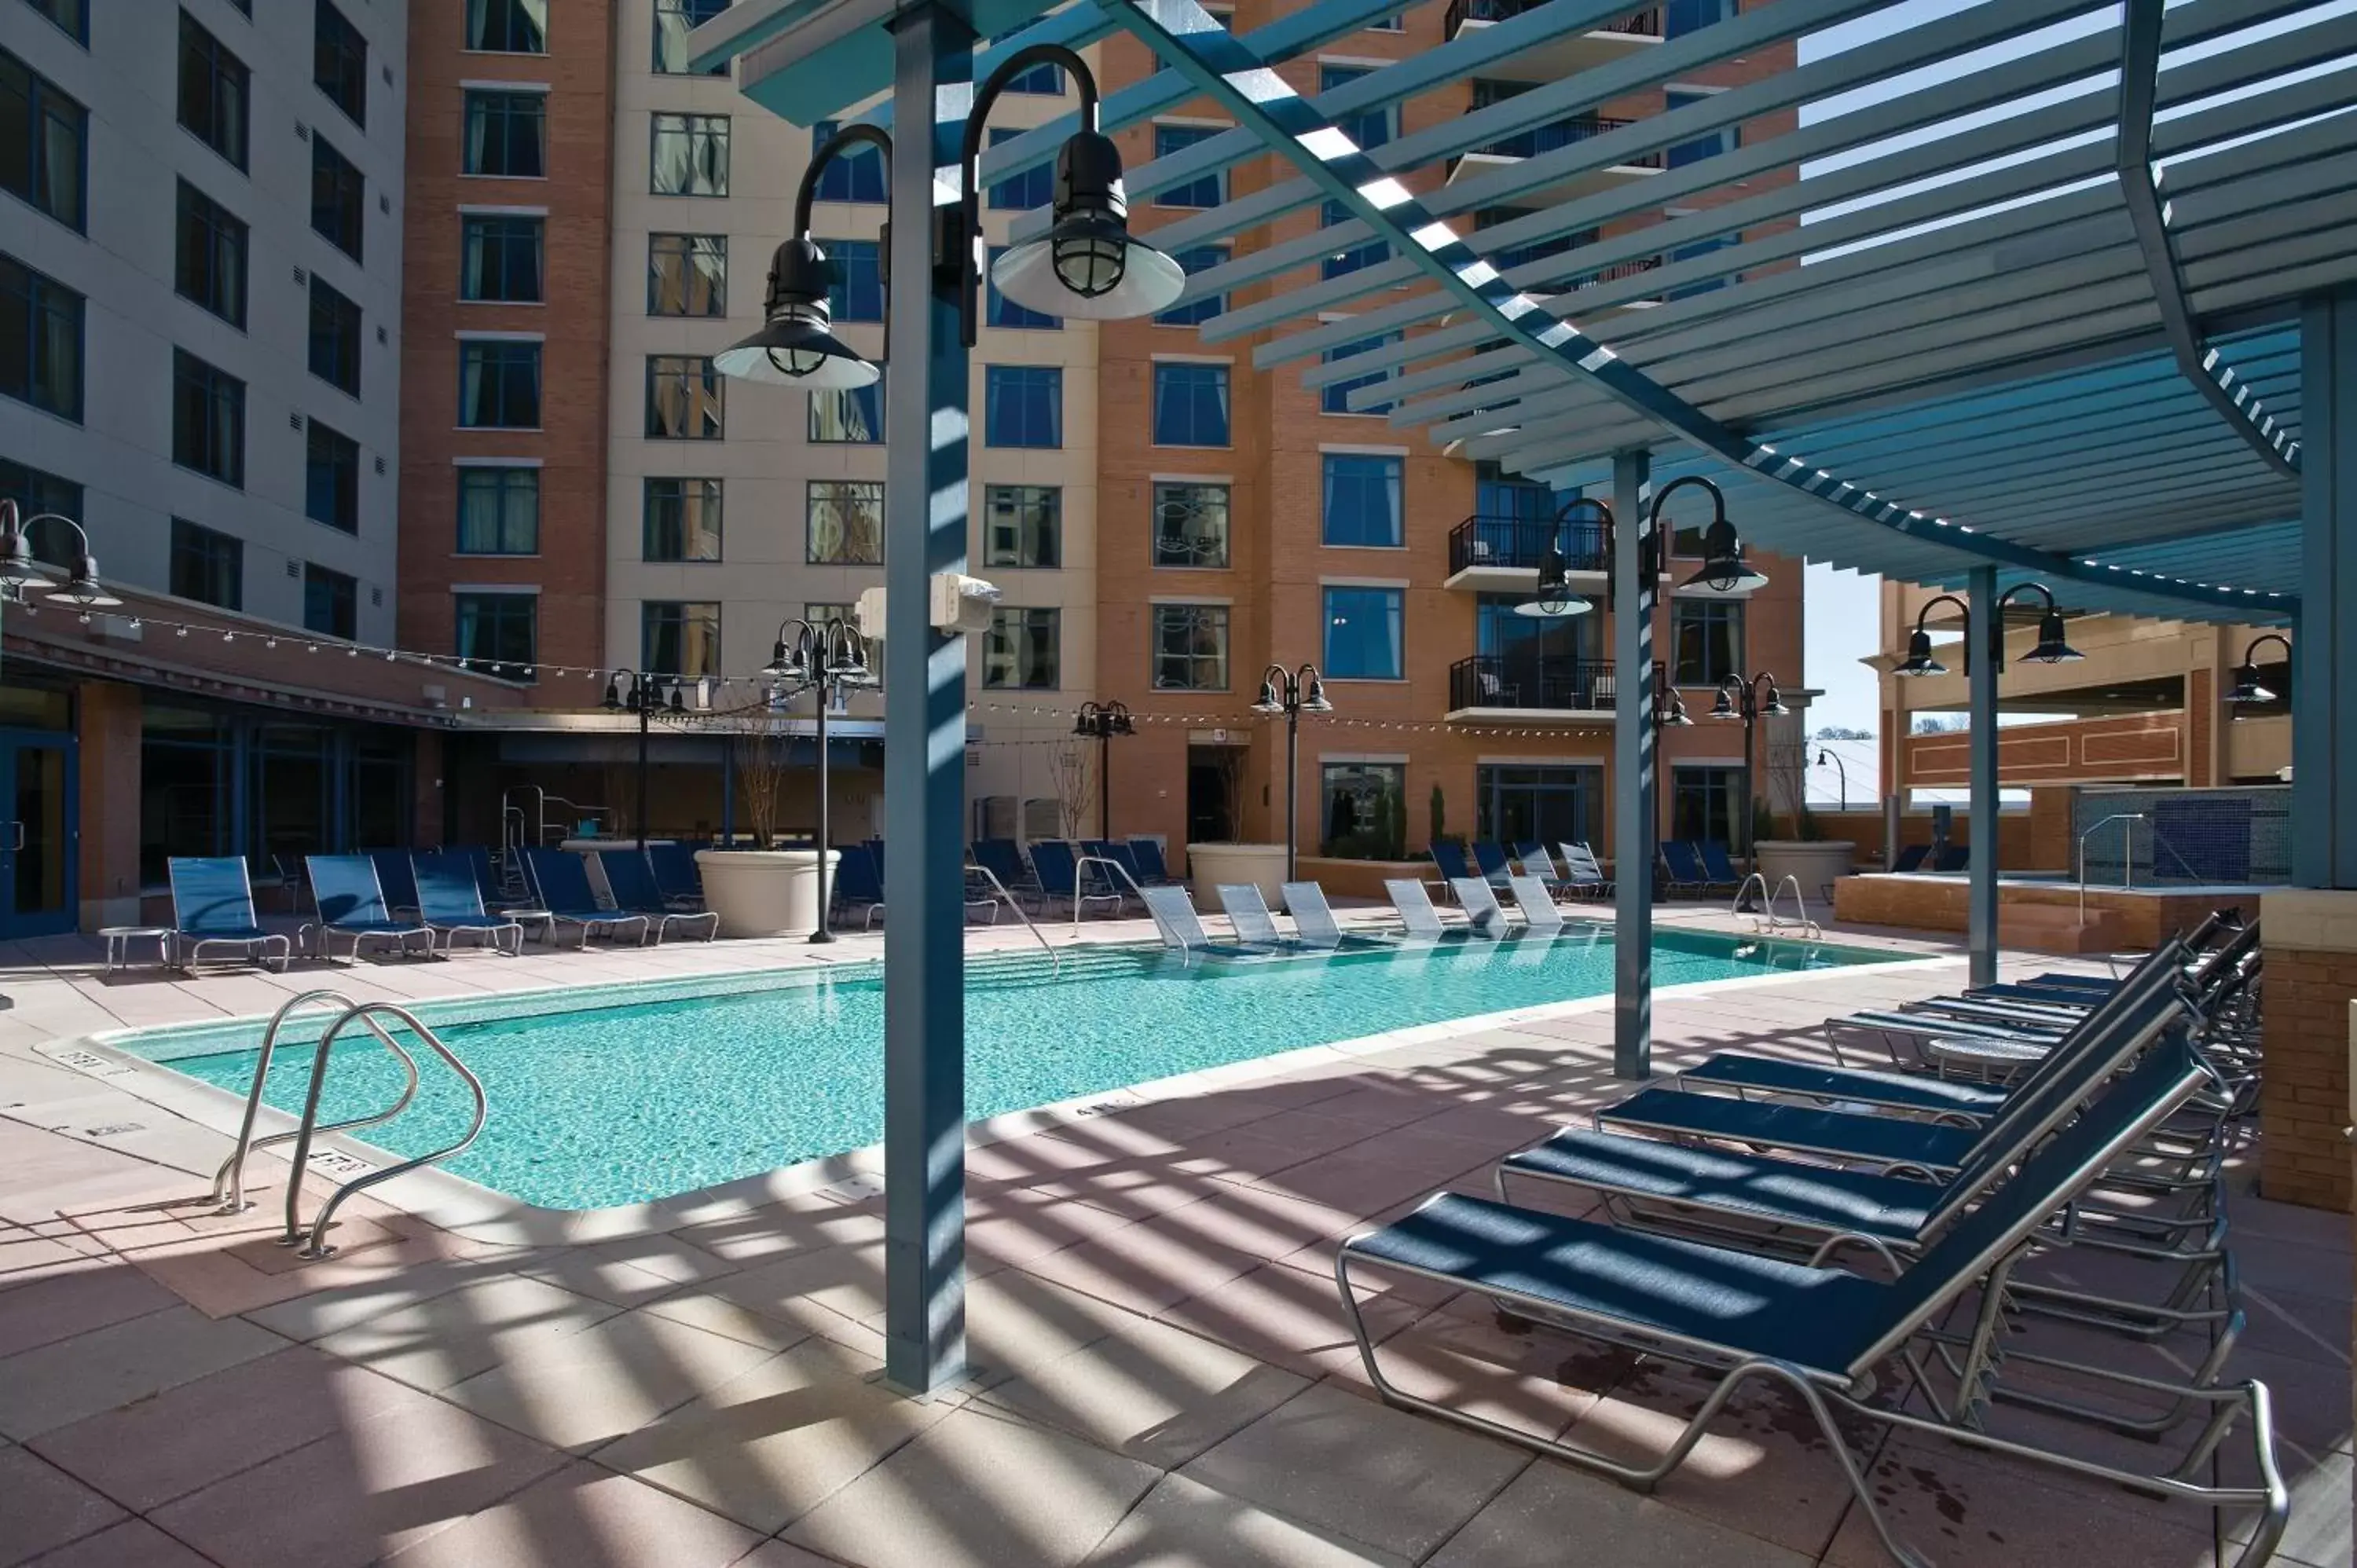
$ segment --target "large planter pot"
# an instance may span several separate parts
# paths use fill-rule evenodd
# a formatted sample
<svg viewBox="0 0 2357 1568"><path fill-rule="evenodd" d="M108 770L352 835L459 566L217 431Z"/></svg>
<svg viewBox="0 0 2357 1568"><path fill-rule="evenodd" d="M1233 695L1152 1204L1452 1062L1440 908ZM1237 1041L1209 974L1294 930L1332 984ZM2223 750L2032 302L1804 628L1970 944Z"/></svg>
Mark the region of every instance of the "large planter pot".
<svg viewBox="0 0 2357 1568"><path fill-rule="evenodd" d="M1833 883L1852 873L1856 845L1852 841L1759 841L1754 846L1755 865L1773 893L1788 875L1795 877L1813 916L1830 909Z"/></svg>
<svg viewBox="0 0 2357 1568"><path fill-rule="evenodd" d="M1190 884L1198 907L1217 909L1216 888L1221 884L1255 884L1271 909L1282 908L1282 885L1286 878L1286 847L1281 843L1213 843L1189 844L1187 850Z"/></svg>
<svg viewBox="0 0 2357 1568"><path fill-rule="evenodd" d="M723 937L768 937L807 934L816 929L818 910L818 853L814 850L706 850L696 852L707 908L719 915L718 930ZM830 887L839 859L839 852L826 851Z"/></svg>

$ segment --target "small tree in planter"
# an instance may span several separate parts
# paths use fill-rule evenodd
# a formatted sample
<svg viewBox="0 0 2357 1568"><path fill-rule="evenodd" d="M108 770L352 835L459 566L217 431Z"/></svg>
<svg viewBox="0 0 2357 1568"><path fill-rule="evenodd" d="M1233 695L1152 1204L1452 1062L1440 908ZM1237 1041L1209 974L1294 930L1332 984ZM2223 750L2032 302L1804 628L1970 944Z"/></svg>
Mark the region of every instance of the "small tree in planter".
<svg viewBox="0 0 2357 1568"><path fill-rule="evenodd" d="M1082 835L1091 801L1094 770L1091 750L1077 742L1068 741L1054 753L1053 765L1060 829L1063 838L1075 841Z"/></svg>
<svg viewBox="0 0 2357 1568"><path fill-rule="evenodd" d="M1442 786L1437 781L1432 787L1428 800L1428 843L1440 843L1448 839L1446 822L1446 802Z"/></svg>
<svg viewBox="0 0 2357 1568"><path fill-rule="evenodd" d="M737 772L744 789L748 819L752 826L756 848L767 849L774 843L786 768L783 703L772 693L767 693L746 713L747 729L736 737Z"/></svg>

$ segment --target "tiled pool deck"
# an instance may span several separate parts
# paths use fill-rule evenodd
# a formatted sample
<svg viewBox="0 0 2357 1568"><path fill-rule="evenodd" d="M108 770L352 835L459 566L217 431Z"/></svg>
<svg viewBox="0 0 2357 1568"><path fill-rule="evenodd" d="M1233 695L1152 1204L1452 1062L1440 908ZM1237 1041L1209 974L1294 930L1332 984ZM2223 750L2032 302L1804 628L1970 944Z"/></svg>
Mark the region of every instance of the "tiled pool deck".
<svg viewBox="0 0 2357 1568"><path fill-rule="evenodd" d="M1768 1393L1746 1398L1652 1498L1372 1401L1337 1305L1329 1267L1336 1238L1444 1186L1481 1192L1496 1157L1611 1096L1609 1000L1568 1016L1356 1050L977 1146L969 1156L972 1378L949 1396L917 1404L881 1389L881 1211L813 1193L625 1240L517 1247L439 1229L393 1205L355 1198L336 1259L301 1265L270 1240L286 1166L259 1158L255 1210L221 1219L200 1201L228 1140L38 1051L102 1029L262 1014L313 984L403 1000L821 962L802 942L691 944L264 974L101 976L96 946L70 938L1 947L0 1233L0 1564L328 1568L368 1563L605 1568L1115 1564L1144 1568L1433 1563L1442 1568L1867 1563L1883 1560L1813 1429ZM2233 1372L2268 1380L2296 1506L2279 1563L2351 1562L2350 1221L2238 1194L2231 1210L2251 1320ZM1937 1443L1889 1438L1873 1455L1872 1480L1900 1535L1943 1564L2186 1565L2212 1561L2212 1516ZM1411 1388L1593 1444L1656 1444L1701 1398L1701 1386L1539 1334L1510 1337L1479 1302L1400 1287L1369 1308L1370 1328ZM1729 1048L1821 1054L1805 1031L1828 1014L1955 987L1964 965L1953 947L1835 931L1944 963L1822 972L1657 1002L1657 1066ZM2185 1348L2102 1341L2090 1355L2166 1369ZM1088 940L1144 938L1143 922L1101 922ZM881 940L849 938L829 958L872 958ZM1679 907L1668 919L1726 929L1725 918ZM1021 944L1020 930L975 931L976 947Z"/></svg>

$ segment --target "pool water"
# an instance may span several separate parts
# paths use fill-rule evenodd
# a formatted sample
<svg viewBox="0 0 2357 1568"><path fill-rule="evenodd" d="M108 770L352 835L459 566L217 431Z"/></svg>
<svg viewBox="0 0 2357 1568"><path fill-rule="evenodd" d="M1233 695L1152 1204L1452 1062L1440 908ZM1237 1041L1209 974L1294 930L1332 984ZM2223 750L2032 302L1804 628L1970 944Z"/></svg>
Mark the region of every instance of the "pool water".
<svg viewBox="0 0 2357 1568"><path fill-rule="evenodd" d="M491 1113L481 1138L442 1168L522 1200L560 1210L607 1208L678 1195L881 1140L884 992L879 965L861 964L820 976L799 973L608 987L421 1005L416 1012L483 1080ZM976 1120L1185 1072L1405 1027L1610 993L1614 950L1609 929L1581 927L1570 934L1224 962L1126 946L1068 951L1060 977L1040 957L974 959L966 976L967 1112ZM1887 955L1810 944L1657 931L1652 966L1657 987L1882 961ZM133 1035L118 1046L242 1097L251 1086L261 1026L250 1022ZM360 1135L404 1155L441 1147L463 1132L472 1102L447 1068L420 1050L421 1090L408 1112ZM391 1101L401 1080L391 1055L356 1028L333 1047L323 1120L358 1116ZM269 1076L269 1103L297 1113L324 1013L289 1024Z"/></svg>

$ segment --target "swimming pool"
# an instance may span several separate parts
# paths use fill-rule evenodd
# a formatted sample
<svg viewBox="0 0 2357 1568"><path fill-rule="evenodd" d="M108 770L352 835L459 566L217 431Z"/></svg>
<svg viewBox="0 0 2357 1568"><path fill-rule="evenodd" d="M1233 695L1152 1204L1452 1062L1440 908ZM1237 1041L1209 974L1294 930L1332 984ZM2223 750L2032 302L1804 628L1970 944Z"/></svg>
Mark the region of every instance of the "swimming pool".
<svg viewBox="0 0 2357 1568"><path fill-rule="evenodd" d="M883 986L878 964L834 970L574 990L425 1004L415 1010L484 1080L491 1115L480 1140L442 1168L527 1203L561 1210L606 1208L671 1197L875 1143L882 1137ZM976 1120L1187 1072L1405 1027L1609 993L1614 950L1609 929L1585 927L1565 936L1360 950L1272 961L1184 963L1165 950L1114 945L1068 950L1060 976L1037 957L973 959L967 983L968 1111ZM1802 943L1656 931L1652 975L1658 987L1880 961L1898 956ZM250 1022L127 1035L111 1044L242 1097L251 1084L261 1029ZM471 1101L430 1059L415 1105L364 1136L404 1155L443 1146L464 1129ZM358 1115L390 1101L400 1081L390 1055L355 1030L334 1047L324 1119ZM284 1033L265 1095L274 1106L298 1112L310 1059L325 1014Z"/></svg>

